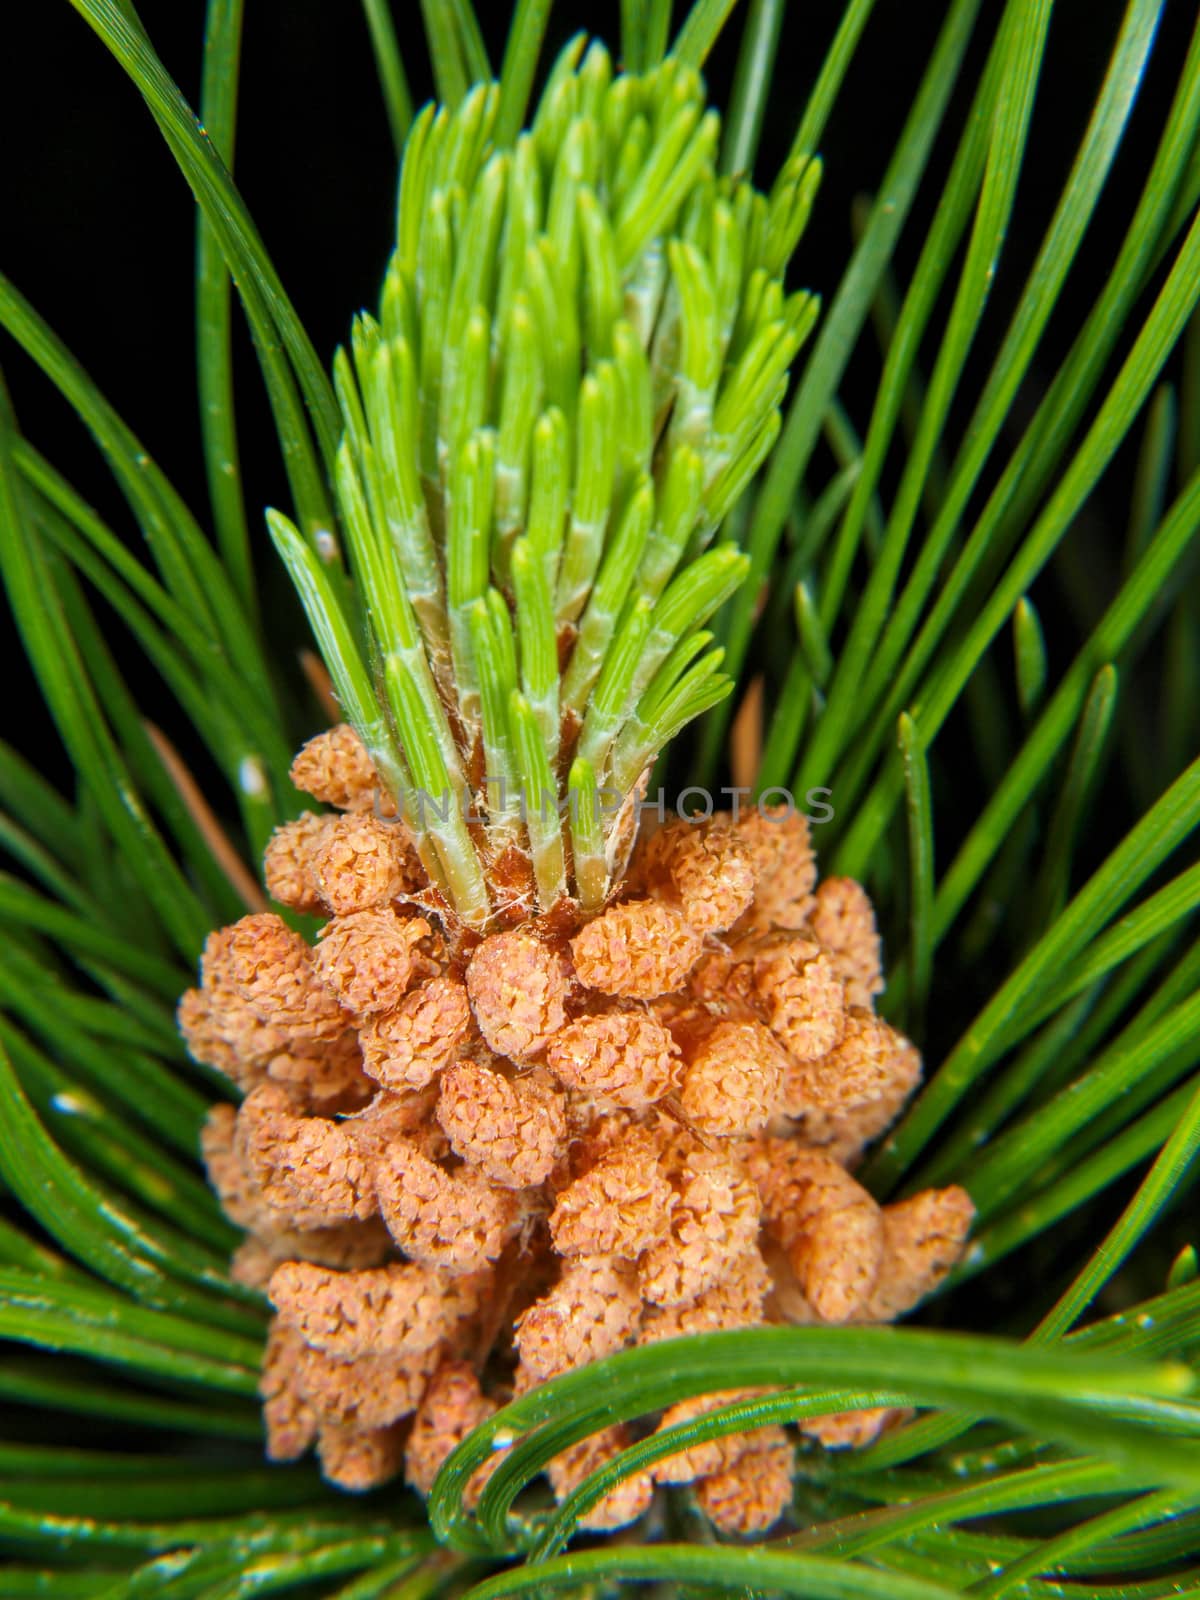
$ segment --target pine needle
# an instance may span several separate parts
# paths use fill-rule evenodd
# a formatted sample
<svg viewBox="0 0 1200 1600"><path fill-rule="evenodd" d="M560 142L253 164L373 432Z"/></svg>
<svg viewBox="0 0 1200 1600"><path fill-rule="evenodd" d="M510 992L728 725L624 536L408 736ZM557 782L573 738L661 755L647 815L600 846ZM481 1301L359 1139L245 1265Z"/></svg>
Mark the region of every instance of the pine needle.
<svg viewBox="0 0 1200 1600"><path fill-rule="evenodd" d="M143 726L175 788L217 862L247 909L254 912L268 910L268 901L217 817L187 765L162 730L147 720L143 720Z"/></svg>
<svg viewBox="0 0 1200 1600"><path fill-rule="evenodd" d="M730 733L730 762L734 785L742 790L751 791L756 785L761 765L763 748L764 686L762 674L752 677L732 721Z"/></svg>

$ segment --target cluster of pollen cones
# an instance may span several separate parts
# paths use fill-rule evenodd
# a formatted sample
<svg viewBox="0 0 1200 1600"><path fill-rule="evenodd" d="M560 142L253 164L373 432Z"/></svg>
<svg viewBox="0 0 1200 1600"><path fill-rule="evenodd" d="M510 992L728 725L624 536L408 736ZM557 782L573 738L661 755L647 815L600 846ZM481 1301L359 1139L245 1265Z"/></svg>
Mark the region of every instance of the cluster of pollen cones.
<svg viewBox="0 0 1200 1600"><path fill-rule="evenodd" d="M666 825L639 844L617 899L582 924L525 923L480 939L442 924L405 827L379 812L376 775L358 738L343 725L308 743L293 767L296 785L339 811L307 815L278 829L265 854L266 885L278 904L327 917L314 945L273 913L250 915L207 940L200 987L184 995L179 1020L193 1055L227 1073L245 1098L213 1108L202 1139L209 1174L229 1217L249 1234L233 1263L239 1281L264 1287L275 1309L262 1378L269 1455L292 1460L315 1443L326 1476L348 1489L368 1489L401 1472L424 1494L452 1448L511 1395L628 1346L704 1331L782 1322L883 1323L906 1311L935 1286L961 1254L973 1211L961 1188L934 1189L882 1208L851 1175L864 1146L890 1125L920 1076L918 1051L873 1012L883 981L872 907L857 883L832 877L819 884L805 819L765 810ZM724 1533L765 1530L790 1504L794 1448L775 1426L690 1447L623 1483L587 1515L589 1528L617 1528L644 1513L658 1484L693 1484L699 1505ZM632 1438L615 1425L553 1460L547 1474L559 1500ZM868 1442L891 1418L877 1411L809 1419L802 1430L830 1447ZM666 1427L741 1396L731 1391L671 1406L657 1422Z"/></svg>

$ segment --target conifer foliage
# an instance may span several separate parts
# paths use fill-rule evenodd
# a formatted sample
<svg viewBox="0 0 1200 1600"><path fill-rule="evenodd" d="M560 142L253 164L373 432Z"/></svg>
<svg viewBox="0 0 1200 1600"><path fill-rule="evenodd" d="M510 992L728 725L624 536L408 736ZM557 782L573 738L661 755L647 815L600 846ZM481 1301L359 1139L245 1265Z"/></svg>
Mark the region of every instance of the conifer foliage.
<svg viewBox="0 0 1200 1600"><path fill-rule="evenodd" d="M0 1580L3 1595L221 1600L664 1591L933 1600L955 1594L1148 1600L1200 1584L1200 1291L1191 1211L1200 1145L1196 549L1200 510L1200 25L1168 0L1131 0L1088 17L1087 94L1057 95L1070 9L1047 0L954 0L934 10L884 149L855 166L863 60L892 56L897 21L871 0L845 0L831 24L778 0L623 1L600 21L547 0L515 0L502 39L467 0L337 7L369 36L401 183L392 262L341 354L315 349L288 296L289 239L263 240L233 177L243 0L209 0L193 109L129 0L44 0L105 45L197 201L196 346L207 504L188 504L140 440L175 372L123 418L55 331L41 284L1 281L0 563L10 619L73 777L58 787L17 747L0 748ZM242 315L260 367L287 488L270 517L244 493L234 396ZM21 414L36 382L66 399L113 474L112 514L89 505ZM741 810L635 829L664 771L697 793L729 783ZM322 662L287 651L269 571L291 574ZM772 803L818 789L829 802L809 833ZM53 107L54 62L20 61Z"/></svg>

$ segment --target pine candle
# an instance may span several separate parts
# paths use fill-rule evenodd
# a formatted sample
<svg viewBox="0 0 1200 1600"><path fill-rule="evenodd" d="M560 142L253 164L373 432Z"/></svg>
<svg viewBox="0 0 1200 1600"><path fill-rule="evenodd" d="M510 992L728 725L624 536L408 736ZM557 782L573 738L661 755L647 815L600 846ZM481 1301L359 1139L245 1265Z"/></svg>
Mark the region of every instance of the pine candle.
<svg viewBox="0 0 1200 1600"><path fill-rule="evenodd" d="M615 72L604 50L574 45L555 66L531 132L498 149L492 90L416 120L403 163L397 238L378 319L361 317L334 371L344 424L336 492L355 585L337 579L329 529L300 531L272 512L271 531L304 600L346 721L305 745L291 772L298 789L331 808L281 826L265 852L265 885L280 909L324 918L314 945L277 913L258 913L212 935L179 1021L193 1055L225 1072L245 1098L212 1111L203 1141L211 1181L246 1238L234 1263L238 1281L264 1287L276 1311L262 1381L270 1456L292 1460L315 1444L327 1477L353 1490L401 1473L424 1494L450 1451L505 1398L636 1343L781 1321L886 1322L918 1303L961 1254L972 1210L962 1189L932 1190L881 1208L852 1175L863 1148L889 1126L920 1078L917 1050L874 1012L884 982L872 909L859 884L818 877L806 820L788 808L676 821L638 839L640 785L666 742L729 689L705 622L747 573L745 557L714 535L775 439L789 364L817 313L813 298L781 287L820 175L807 157L786 167L769 198L712 171L718 129L697 77L671 60L643 79ZM726 1533L761 1532L790 1502L793 1444L772 1426L693 1447L624 1482L589 1512L585 1527L619 1527L646 1511L658 1484L695 1483L698 1503ZM547 1477L560 1500L631 1438L613 1426L552 1460ZM890 1419L879 1411L807 1420L802 1429L829 1446L865 1443ZM728 1394L669 1408L659 1427L700 1415Z"/></svg>

